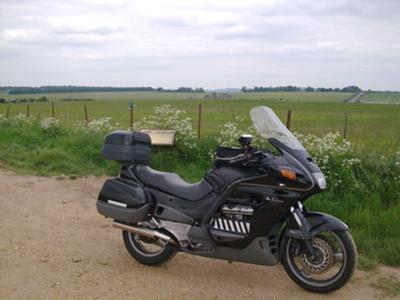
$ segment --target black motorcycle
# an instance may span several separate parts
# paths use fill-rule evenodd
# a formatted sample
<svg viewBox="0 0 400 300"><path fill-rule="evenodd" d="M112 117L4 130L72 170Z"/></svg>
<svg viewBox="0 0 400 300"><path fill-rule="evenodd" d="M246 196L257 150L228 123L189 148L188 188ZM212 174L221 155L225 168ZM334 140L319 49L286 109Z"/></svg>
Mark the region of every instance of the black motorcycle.
<svg viewBox="0 0 400 300"><path fill-rule="evenodd" d="M282 262L287 273L299 286L314 292L330 292L343 286L353 274L357 261L356 247L346 224L334 217L323 213L308 211L303 204L309 197L326 189L325 177L303 146L283 124L271 109L264 107L252 108L250 115L259 135L268 140L278 153L260 150L252 146L252 135L242 135L239 139L242 148L218 147L213 167L199 183L188 184L176 174L157 171L148 166L151 142L148 134L126 131L115 131L106 136L102 153L104 158L118 161L121 165L120 177L107 180L102 187L97 203L97 209L100 214L113 219L113 226L122 230L124 243L129 253L140 263L154 265L167 261L179 251L207 257L271 266Z"/></svg>

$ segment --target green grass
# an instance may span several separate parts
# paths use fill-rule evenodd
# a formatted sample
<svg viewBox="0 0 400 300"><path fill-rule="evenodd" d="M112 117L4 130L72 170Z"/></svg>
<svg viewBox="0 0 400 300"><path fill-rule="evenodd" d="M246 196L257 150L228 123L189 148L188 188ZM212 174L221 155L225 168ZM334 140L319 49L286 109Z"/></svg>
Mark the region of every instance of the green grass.
<svg viewBox="0 0 400 300"><path fill-rule="evenodd" d="M234 94L234 100L187 100L191 96L201 97L201 94L137 92L121 92L117 93L90 93L44 94L51 99L56 100L64 97L89 98L94 98L98 101L59 102L55 103L55 117L61 120L67 127L75 122L84 120L84 105L87 105L89 119L98 118L108 116L123 127L129 127L128 101L135 101L134 121L138 121L150 113L154 107L167 103L185 110L192 118L194 127L197 128L198 110L198 103L202 103L203 110L202 119L202 136L212 136L219 132L220 125L231 120L241 120L240 125L245 128L250 125L249 110L253 107L260 105L266 105L272 108L284 122L288 110L292 110L292 117L291 130L303 133L309 133L320 135L335 131L343 132L344 122L344 113L348 111L348 137L351 142L364 145L373 151L390 154L400 149L400 109L400 105L356 104L344 103L344 99L352 95L347 93L273 93L240 93ZM30 103L30 115L34 118L42 118L51 116L51 103ZM27 104L0 104L0 114L6 114L8 105L11 117L20 113L26 114ZM38 97L42 95L18 95L18 97Z"/></svg>
<svg viewBox="0 0 400 300"><path fill-rule="evenodd" d="M361 99L361 102L367 103L388 104L400 104L400 92L371 92L373 93L368 93L364 95Z"/></svg>
<svg viewBox="0 0 400 300"><path fill-rule="evenodd" d="M364 256L365 255L359 255L358 260L358 269L366 271L370 271L375 270L378 264L376 260L372 258Z"/></svg>

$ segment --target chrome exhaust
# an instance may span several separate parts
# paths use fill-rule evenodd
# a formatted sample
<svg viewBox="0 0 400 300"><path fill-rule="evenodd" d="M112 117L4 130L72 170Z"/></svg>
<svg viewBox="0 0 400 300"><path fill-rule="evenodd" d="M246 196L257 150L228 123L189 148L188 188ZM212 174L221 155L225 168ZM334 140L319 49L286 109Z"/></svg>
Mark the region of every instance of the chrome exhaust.
<svg viewBox="0 0 400 300"><path fill-rule="evenodd" d="M114 221L112 224L113 227L126 231L143 236L149 238L158 238L168 243L170 243L176 246L180 245L173 239L169 236L158 231L145 228L141 227L137 227L124 224L117 222Z"/></svg>

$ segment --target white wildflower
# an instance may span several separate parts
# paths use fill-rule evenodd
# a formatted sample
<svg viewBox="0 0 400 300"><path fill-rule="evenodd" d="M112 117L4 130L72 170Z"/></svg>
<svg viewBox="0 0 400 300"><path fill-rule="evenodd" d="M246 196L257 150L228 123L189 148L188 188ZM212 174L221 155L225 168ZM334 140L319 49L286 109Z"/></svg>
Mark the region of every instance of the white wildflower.
<svg viewBox="0 0 400 300"><path fill-rule="evenodd" d="M341 165L344 167L351 167L353 166L361 163L361 160L356 158L346 158L342 160Z"/></svg>
<svg viewBox="0 0 400 300"><path fill-rule="evenodd" d="M192 126L192 119L186 115L186 111L178 109L169 105L163 105L154 108L154 113L144 118L139 122L135 124L134 128L147 129L167 129L176 131L176 143L182 143L186 148L192 149L196 147L196 143L195 140L196 136Z"/></svg>
<svg viewBox="0 0 400 300"><path fill-rule="evenodd" d="M40 121L40 127L46 130L49 129L59 127L60 123L60 121L58 119L51 117L47 118L45 118Z"/></svg>

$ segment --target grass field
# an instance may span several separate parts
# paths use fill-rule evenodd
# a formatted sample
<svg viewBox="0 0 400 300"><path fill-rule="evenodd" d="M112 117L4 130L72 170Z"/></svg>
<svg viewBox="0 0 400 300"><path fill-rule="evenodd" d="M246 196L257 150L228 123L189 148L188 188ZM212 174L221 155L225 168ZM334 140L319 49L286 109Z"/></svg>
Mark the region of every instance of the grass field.
<svg viewBox="0 0 400 300"><path fill-rule="evenodd" d="M149 92L96 92L74 93L59 93L37 94L28 94L12 95L0 92L0 97L8 100L22 98L38 98L42 96L46 97L51 101L58 101L66 98L81 99L104 100L182 100L186 100L191 98L198 99L204 98L205 94L197 93ZM262 92L260 93L232 93L232 99L253 100L267 100L292 101L333 102L342 102L346 99L352 96L352 93L332 93L314 92L310 93L304 92Z"/></svg>
<svg viewBox="0 0 400 300"><path fill-rule="evenodd" d="M137 92L121 92L119 93L80 93L58 94L43 94L51 100L55 102L55 117L61 120L67 126L76 121L84 121L84 105L87 105L89 119L104 117L110 117L124 128L129 127L129 118L128 103L133 100L135 104L134 115L134 122L151 113L154 107L164 104L168 104L186 110L193 121L193 127L197 126L198 104L202 103L203 110L202 121L202 136L208 136L213 135L220 130L220 126L227 121L237 120L243 128L250 126L249 111L253 106L264 105L271 107L278 115L285 122L288 109L292 111L292 118L291 129L298 132L320 135L335 131L343 132L344 124L344 113L348 112L348 139L365 149L378 151L384 154L396 152L400 147L400 105L360 104L343 102L352 94L344 93L281 93L277 92L233 94L233 100L205 100L195 99L187 100L191 97L202 97L201 94ZM30 103L30 117L35 118L42 118L51 116L51 103ZM6 114L7 106L9 106L11 116L21 113L26 114L27 104L0 104L0 114ZM57 100L66 97L81 99L94 99L97 101L86 101L58 102ZM28 98L32 97L37 98L42 95L18 95L18 97ZM385 99L386 94L379 93L380 100ZM367 94L362 98L374 96L372 94ZM15 95L5 95L9 99Z"/></svg>
<svg viewBox="0 0 400 300"><path fill-rule="evenodd" d="M367 103L388 104L400 104L400 92L374 92L372 93L368 93L364 95L361 99L361 102Z"/></svg>

